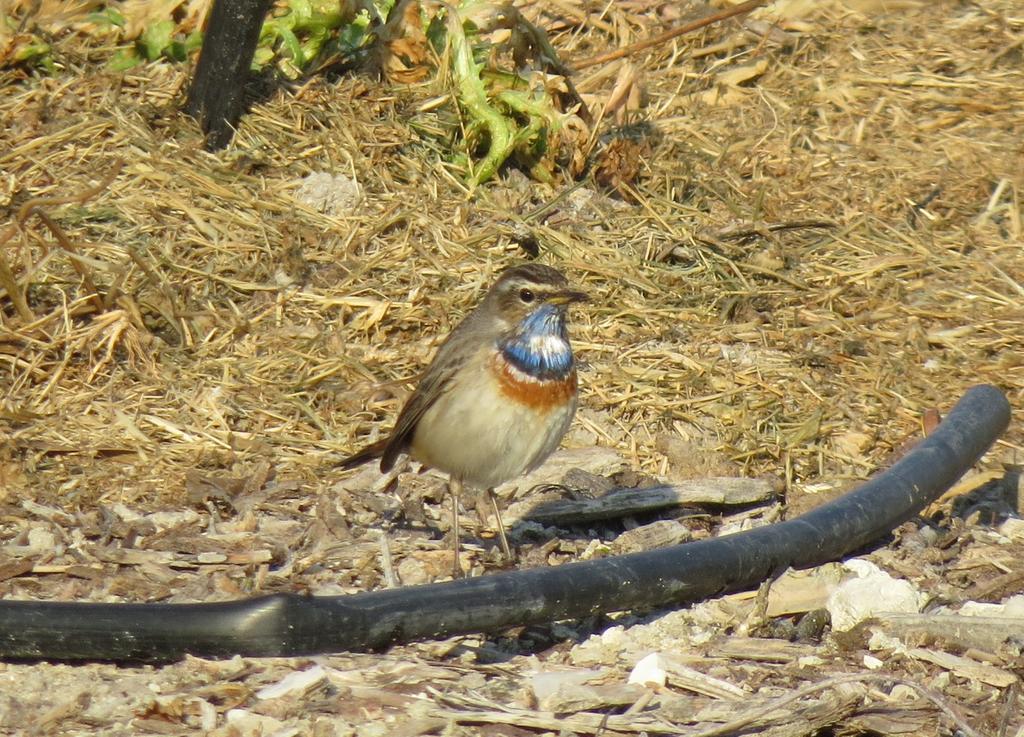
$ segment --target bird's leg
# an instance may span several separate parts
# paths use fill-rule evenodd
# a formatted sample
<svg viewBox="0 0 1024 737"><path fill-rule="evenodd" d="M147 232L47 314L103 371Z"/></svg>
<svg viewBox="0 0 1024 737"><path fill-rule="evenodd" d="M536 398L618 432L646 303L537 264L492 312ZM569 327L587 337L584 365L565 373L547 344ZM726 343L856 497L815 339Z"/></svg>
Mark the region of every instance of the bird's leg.
<svg viewBox="0 0 1024 737"><path fill-rule="evenodd" d="M456 476L451 476L449 482L449 489L452 502L452 517L451 532L453 540L453 550L454 554L453 565L453 578L458 579L464 577L464 572L461 565L460 556L459 508L459 497L462 487L462 479Z"/></svg>
<svg viewBox="0 0 1024 737"><path fill-rule="evenodd" d="M497 525L501 547L506 560L510 562L515 561L507 538L506 532L501 515L501 511L497 497L493 488L488 488L486 492L492 506Z"/></svg>

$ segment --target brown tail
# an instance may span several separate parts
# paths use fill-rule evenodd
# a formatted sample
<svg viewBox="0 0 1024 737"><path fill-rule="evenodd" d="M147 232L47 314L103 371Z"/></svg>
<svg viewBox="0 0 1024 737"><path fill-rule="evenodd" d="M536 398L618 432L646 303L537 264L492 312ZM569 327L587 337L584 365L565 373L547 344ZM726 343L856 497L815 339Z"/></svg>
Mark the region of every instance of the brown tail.
<svg viewBox="0 0 1024 737"><path fill-rule="evenodd" d="M350 469L381 457L387 445L388 438L385 438L365 447L348 457L342 460L338 465L341 469Z"/></svg>

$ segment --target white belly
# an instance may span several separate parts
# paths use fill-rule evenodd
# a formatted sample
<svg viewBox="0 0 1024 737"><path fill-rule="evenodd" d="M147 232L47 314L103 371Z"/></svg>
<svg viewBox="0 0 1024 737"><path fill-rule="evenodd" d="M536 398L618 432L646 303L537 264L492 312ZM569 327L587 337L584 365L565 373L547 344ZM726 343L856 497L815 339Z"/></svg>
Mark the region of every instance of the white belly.
<svg viewBox="0 0 1024 737"><path fill-rule="evenodd" d="M489 371L480 371L442 394L417 423L410 448L412 457L429 466L461 478L466 484L480 488L490 488L515 478L539 466L556 448L570 424L576 409L576 396L568 404L544 410L512 402L501 393L497 381Z"/></svg>

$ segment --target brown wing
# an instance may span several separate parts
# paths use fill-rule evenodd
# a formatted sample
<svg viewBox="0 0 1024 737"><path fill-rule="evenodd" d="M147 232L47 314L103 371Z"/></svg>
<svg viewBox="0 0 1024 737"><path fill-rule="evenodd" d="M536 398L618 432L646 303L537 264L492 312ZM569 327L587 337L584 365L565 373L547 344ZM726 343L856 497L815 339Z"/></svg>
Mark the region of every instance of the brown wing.
<svg viewBox="0 0 1024 737"><path fill-rule="evenodd" d="M381 458L380 470L385 473L391 470L399 455L407 451L418 421L436 400L446 389L452 378L464 361L443 360L440 349L438 355L422 377L413 393L405 403L389 436L365 447L344 459L338 465L343 469L350 469L377 458Z"/></svg>
<svg viewBox="0 0 1024 737"><path fill-rule="evenodd" d="M466 344L460 339L457 332L453 332L441 347L414 392L403 407L381 454L381 471L386 473L392 469L399 455L407 451L412 441L412 437L418 423L425 413L449 387L452 379L470 356L460 348Z"/></svg>
<svg viewBox="0 0 1024 737"><path fill-rule="evenodd" d="M392 469L399 455L407 451L418 423L425 413L450 386L452 379L473 355L482 343L489 343L492 339L489 334L494 325L482 317L480 306L465 318L449 335L441 345L430 365L424 373L415 390L403 407L393 429L388 437L361 450L341 462L343 468L350 468L377 457L381 458L380 470L386 473Z"/></svg>

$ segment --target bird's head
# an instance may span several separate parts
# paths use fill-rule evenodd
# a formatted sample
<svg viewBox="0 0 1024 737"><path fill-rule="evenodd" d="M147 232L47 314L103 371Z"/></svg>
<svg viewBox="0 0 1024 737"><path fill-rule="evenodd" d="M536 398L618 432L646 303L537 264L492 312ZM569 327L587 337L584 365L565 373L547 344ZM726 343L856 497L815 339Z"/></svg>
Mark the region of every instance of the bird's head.
<svg viewBox="0 0 1024 737"><path fill-rule="evenodd" d="M588 301L588 296L583 292L571 289L568 280L560 271L548 266L533 263L513 267L503 271L488 293L485 302L491 313L503 323L505 329L525 329L532 323L539 329L557 326L564 330L565 315L569 303Z"/></svg>
<svg viewBox="0 0 1024 737"><path fill-rule="evenodd" d="M566 326L566 313L569 304L587 300L586 293L571 289L565 275L553 268L537 264L529 264L511 268L503 272L486 297L484 304L494 321L492 325L497 329L497 346L506 360L519 370L537 379L565 380L574 372L574 360Z"/></svg>

